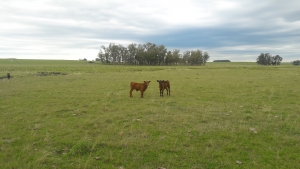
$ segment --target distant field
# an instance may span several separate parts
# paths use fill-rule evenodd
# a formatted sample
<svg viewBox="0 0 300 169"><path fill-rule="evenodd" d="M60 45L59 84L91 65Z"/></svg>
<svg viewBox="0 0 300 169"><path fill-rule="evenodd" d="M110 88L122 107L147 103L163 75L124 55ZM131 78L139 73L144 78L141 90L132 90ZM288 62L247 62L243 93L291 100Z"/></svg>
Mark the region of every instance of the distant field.
<svg viewBox="0 0 300 169"><path fill-rule="evenodd" d="M9 71L12 77L10 80L4 79L0 80L0 168L106 168L127 169L140 168L147 169L168 168L229 168L299 168L300 164L300 86L300 67L288 63L277 66L260 66L255 63L209 63L205 66L111 66L98 63L89 64L83 61L0 60L0 77L5 76ZM141 82L145 80L152 80L142 99L139 92L133 91L133 98L129 98L129 85L130 81ZM159 97L158 83L155 81L160 79L169 80L171 85L171 96Z"/></svg>

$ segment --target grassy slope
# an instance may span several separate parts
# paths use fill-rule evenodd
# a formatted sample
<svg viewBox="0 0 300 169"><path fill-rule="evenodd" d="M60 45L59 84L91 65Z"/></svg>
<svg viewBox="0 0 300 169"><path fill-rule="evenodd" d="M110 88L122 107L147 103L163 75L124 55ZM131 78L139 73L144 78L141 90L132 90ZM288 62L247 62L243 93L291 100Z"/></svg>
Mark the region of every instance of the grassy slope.
<svg viewBox="0 0 300 169"><path fill-rule="evenodd" d="M300 165L299 101L299 68L288 64L276 67L270 66L258 66L254 63L208 63L206 67L172 66L165 67L139 66L106 66L76 61L56 61L0 60L0 76L10 72L13 77L11 80L0 80L0 164L2 168L120 168L155 168L159 167L172 168L296 168ZM129 85L130 81L142 82L144 80L151 80L150 86L145 93L145 98L139 99L139 92L133 92L134 98L129 98ZM169 80L171 84L171 96L159 97L157 78ZM48 72L55 71L69 74L64 76L33 76L39 72ZM236 164L236 160L243 161L241 165Z"/></svg>

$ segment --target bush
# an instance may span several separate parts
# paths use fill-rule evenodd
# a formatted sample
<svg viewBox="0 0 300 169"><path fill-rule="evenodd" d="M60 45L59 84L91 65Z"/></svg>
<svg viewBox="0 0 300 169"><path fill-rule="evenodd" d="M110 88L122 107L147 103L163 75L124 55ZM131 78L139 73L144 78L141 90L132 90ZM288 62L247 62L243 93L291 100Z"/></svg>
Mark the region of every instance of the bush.
<svg viewBox="0 0 300 169"><path fill-rule="evenodd" d="M283 59L283 58L278 55L274 56L270 55L272 54L267 53L263 54L265 53L261 53L256 60L257 64L262 65L280 65L280 64Z"/></svg>
<svg viewBox="0 0 300 169"><path fill-rule="evenodd" d="M300 60L296 60L291 63L294 65L300 65Z"/></svg>

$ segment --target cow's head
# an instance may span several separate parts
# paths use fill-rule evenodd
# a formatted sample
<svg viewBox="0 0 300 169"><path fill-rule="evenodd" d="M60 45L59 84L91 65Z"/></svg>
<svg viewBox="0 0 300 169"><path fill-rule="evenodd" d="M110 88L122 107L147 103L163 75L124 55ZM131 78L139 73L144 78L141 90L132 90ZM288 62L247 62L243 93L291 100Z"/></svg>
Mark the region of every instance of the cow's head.
<svg viewBox="0 0 300 169"><path fill-rule="evenodd" d="M144 81L144 83L147 87L151 81Z"/></svg>
<svg viewBox="0 0 300 169"><path fill-rule="evenodd" d="M165 80L157 80L157 82L158 82L160 87L163 87L164 81Z"/></svg>

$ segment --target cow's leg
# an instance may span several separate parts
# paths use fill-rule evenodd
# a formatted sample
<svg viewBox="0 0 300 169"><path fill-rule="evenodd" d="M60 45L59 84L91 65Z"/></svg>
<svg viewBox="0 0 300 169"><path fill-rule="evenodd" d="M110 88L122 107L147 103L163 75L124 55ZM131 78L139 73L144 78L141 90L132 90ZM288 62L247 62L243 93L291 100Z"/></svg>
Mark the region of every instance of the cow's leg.
<svg viewBox="0 0 300 169"><path fill-rule="evenodd" d="M131 89L130 92L130 97L134 97L132 95L132 91L135 89Z"/></svg>
<svg viewBox="0 0 300 169"><path fill-rule="evenodd" d="M143 98L143 91L141 91L141 98Z"/></svg>
<svg viewBox="0 0 300 169"><path fill-rule="evenodd" d="M169 88L169 97L170 95L170 86Z"/></svg>

